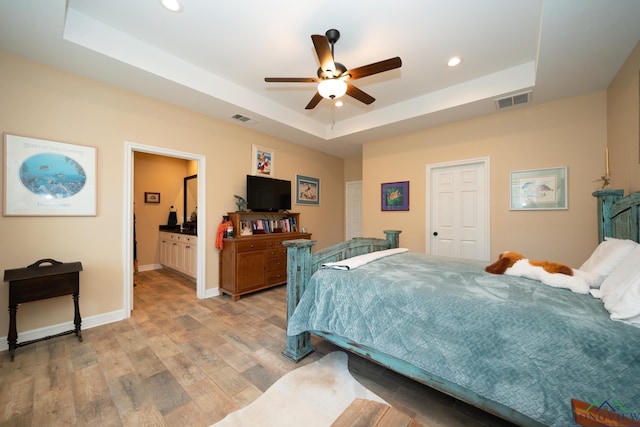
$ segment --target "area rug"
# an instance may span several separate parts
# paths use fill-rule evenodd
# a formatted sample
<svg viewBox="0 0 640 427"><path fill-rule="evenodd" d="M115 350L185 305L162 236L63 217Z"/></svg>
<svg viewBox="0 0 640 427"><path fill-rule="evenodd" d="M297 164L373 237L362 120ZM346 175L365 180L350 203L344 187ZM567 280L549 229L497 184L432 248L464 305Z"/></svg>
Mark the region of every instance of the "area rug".
<svg viewBox="0 0 640 427"><path fill-rule="evenodd" d="M384 400L363 386L352 377L348 369L348 358L346 353L338 351L330 353L314 363L301 367L283 376L256 400L249 405L228 415L213 427L258 426L282 426L329 427L356 397L387 403Z"/></svg>

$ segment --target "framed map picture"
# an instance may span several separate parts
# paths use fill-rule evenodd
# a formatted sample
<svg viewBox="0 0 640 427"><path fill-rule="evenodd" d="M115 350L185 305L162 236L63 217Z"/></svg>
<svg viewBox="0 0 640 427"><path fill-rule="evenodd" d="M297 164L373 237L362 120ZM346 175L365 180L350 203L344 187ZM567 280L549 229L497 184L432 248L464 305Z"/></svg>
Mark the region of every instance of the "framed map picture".
<svg viewBox="0 0 640 427"><path fill-rule="evenodd" d="M96 216L96 148L8 134L5 134L4 148L5 152L4 208L2 213L6 216Z"/></svg>

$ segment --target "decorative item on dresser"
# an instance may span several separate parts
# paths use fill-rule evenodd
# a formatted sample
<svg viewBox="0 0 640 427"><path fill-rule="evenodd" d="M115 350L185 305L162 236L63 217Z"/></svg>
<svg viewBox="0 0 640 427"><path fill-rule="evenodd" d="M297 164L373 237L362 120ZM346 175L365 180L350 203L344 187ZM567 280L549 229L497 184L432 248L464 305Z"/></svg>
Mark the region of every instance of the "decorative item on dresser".
<svg viewBox="0 0 640 427"><path fill-rule="evenodd" d="M220 287L222 292L231 296L235 302L242 295L286 283L287 279L287 249L282 245L283 241L295 239L310 239L312 234L297 232L300 226L298 213L267 213L245 212L229 212L228 216L230 221L234 224L234 237L223 239L223 247L220 257Z"/></svg>

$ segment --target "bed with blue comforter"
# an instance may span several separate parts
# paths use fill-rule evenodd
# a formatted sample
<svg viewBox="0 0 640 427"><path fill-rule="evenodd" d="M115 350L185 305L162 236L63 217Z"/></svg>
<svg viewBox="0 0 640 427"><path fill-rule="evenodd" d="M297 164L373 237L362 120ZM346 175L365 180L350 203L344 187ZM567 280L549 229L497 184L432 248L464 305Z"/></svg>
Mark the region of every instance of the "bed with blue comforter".
<svg viewBox="0 0 640 427"><path fill-rule="evenodd" d="M296 335L308 330L340 336L348 341L375 349L435 375L442 382L457 385L493 405L512 409L518 413L518 423L564 426L572 425L571 398L593 403L611 399L631 405L640 405L640 329L627 324L612 321L599 299L544 285L534 280L504 275L492 275L484 272L485 262L439 258L410 252L385 257L352 270L319 269L311 278L289 322L288 335Z"/></svg>
<svg viewBox="0 0 640 427"><path fill-rule="evenodd" d="M355 239L312 253L313 240L296 240L284 242L288 249L287 272L287 344L282 356L296 362L315 350L310 341L313 334L409 377L517 424L528 426L569 426L598 417L627 417L625 425L640 425L640 243L640 192L623 198L620 190L603 190L593 194L603 202L599 214L599 245L585 265L590 269L611 268L596 295L576 293L522 277L490 274L484 271L487 262L441 258L411 252L397 253L346 271L321 266L356 256L399 247L399 231L385 230L386 239ZM617 249L628 246L636 246L623 255ZM607 247L607 256L602 259L600 249ZM617 257L615 269L609 260Z"/></svg>

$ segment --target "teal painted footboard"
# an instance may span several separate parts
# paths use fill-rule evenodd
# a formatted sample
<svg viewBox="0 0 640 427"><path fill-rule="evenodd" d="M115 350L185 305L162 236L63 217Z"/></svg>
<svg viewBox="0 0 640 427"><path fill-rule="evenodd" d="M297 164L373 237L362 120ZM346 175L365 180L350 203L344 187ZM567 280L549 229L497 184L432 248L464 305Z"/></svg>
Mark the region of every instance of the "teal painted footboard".
<svg viewBox="0 0 640 427"><path fill-rule="evenodd" d="M320 268L323 263L339 261L355 256L377 251L395 248L399 248L399 235L402 231L392 230L385 230L386 239L368 238L356 238L322 250L312 254L310 249L318 243L312 240L299 239L282 242L284 246L288 248L287 269L287 320L291 317L312 274ZM310 341L310 332L305 332L295 336L286 336L286 347L281 354L290 361L297 362L315 350Z"/></svg>

